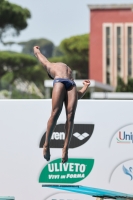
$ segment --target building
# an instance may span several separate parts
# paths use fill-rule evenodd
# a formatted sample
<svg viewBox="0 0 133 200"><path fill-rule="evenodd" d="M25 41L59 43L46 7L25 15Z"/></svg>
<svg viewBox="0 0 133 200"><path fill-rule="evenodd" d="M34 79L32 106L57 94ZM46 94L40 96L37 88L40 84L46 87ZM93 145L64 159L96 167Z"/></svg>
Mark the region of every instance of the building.
<svg viewBox="0 0 133 200"><path fill-rule="evenodd" d="M133 77L133 4L125 4L123 5L88 5L90 12L90 49L89 78L103 83L104 84L109 84L116 88L117 85L117 76L121 77L126 84L128 77Z"/></svg>

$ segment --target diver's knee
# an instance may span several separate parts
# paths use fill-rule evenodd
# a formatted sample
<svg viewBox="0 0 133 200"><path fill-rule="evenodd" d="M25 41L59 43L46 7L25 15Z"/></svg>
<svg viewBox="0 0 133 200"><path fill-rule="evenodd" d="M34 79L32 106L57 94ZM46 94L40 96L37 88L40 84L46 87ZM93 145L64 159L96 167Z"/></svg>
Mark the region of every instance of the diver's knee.
<svg viewBox="0 0 133 200"><path fill-rule="evenodd" d="M50 118L54 120L55 120L59 117L61 110L59 107L58 109L56 109L52 110L51 115L51 117Z"/></svg>
<svg viewBox="0 0 133 200"><path fill-rule="evenodd" d="M74 118L75 112L71 111L67 113L67 122L73 122L74 120Z"/></svg>

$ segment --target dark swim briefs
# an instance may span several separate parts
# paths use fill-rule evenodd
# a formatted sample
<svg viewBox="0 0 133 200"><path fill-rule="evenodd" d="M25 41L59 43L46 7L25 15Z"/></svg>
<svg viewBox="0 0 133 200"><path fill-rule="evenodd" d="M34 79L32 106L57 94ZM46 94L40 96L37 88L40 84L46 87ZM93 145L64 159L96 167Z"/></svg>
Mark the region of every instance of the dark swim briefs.
<svg viewBox="0 0 133 200"><path fill-rule="evenodd" d="M55 79L54 80L53 85L56 83L61 82L59 83L63 83L67 91L70 87L75 86L76 86L75 82L69 79L57 78Z"/></svg>

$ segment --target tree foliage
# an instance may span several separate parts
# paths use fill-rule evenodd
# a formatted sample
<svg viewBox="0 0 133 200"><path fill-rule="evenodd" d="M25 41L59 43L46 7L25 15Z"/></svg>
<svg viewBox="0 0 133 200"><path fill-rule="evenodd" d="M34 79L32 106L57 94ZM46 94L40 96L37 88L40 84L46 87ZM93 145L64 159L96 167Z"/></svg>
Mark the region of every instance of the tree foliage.
<svg viewBox="0 0 133 200"><path fill-rule="evenodd" d="M38 62L36 58L32 56L24 54L20 53L10 52L0 51L0 89L5 89L9 94L10 97L10 93L12 87L12 92L13 98L24 98L22 97L29 98L27 97L34 98L39 98L39 93L34 94L30 94L30 97L26 92L22 94L21 89L20 91L16 90L16 81L19 81L23 83L28 83L30 87L31 86L34 85L34 89L38 87L38 89L44 91L44 87L43 83L46 76L46 73L42 66L38 64ZM28 26L27 21L31 16L30 11L15 4L11 3L6 0L0 0L0 42L1 42L6 45L12 45L16 43L11 41L9 42L5 42L3 41L4 37L6 37L8 33L13 35L11 36L15 36L19 35L20 31L25 29ZM49 48L49 43L48 46L48 51L50 51ZM32 83L34 82L35 84Z"/></svg>
<svg viewBox="0 0 133 200"><path fill-rule="evenodd" d="M42 38L38 39L33 39L26 42L21 42L17 44L24 46L23 47L22 52L28 54L33 55L33 46L37 46L35 45L39 46L42 53L43 54L47 57L47 58L52 57L54 46L53 42L50 42L52 41L45 39Z"/></svg>
<svg viewBox="0 0 133 200"><path fill-rule="evenodd" d="M0 51L0 76L4 74L8 71L17 71L19 69L23 68L23 70L28 66L32 66L36 64L37 64L37 62L36 58L35 58L31 56L19 53L9 52L4 51Z"/></svg>
<svg viewBox="0 0 133 200"><path fill-rule="evenodd" d="M0 52L0 75L1 79L7 80L7 81L11 79L13 81L18 78L20 78L23 80L33 81L38 83L42 82L42 85L45 77L46 77L46 73L42 66L38 64L38 62L36 58L32 56L24 54L11 52L7 52L3 51L4 52Z"/></svg>
<svg viewBox="0 0 133 200"><path fill-rule="evenodd" d="M3 37L5 37L8 30L13 30L13 35L17 35L19 34L21 30L25 29L27 26L27 19L31 17L30 11L28 9L24 8L23 8L15 4L9 2L5 0L0 0L0 39L3 43Z"/></svg>
<svg viewBox="0 0 133 200"><path fill-rule="evenodd" d="M128 80L127 84L125 84L122 78L118 77L117 88L116 87L116 92L133 92L133 78L128 78Z"/></svg>
<svg viewBox="0 0 133 200"><path fill-rule="evenodd" d="M40 98L38 95L34 94L22 93L21 91L16 90L16 80L19 80L19 82L28 82L29 84L34 83L38 88L43 95L44 93L44 80L48 77L45 70L44 70L42 65L38 64L38 62L36 58L32 56L24 54L11 52L7 52L3 51L5 52L0 52L0 89L12 90L12 94L11 98Z"/></svg>
<svg viewBox="0 0 133 200"><path fill-rule="evenodd" d="M77 55L82 57L86 59L86 55L88 60L88 35L89 34L83 34L85 35L74 36L67 39L65 39L61 42L60 46L63 52L69 55L74 55L78 56Z"/></svg>
<svg viewBox="0 0 133 200"><path fill-rule="evenodd" d="M129 78L128 80L127 87L127 92L133 92L133 78Z"/></svg>
<svg viewBox="0 0 133 200"><path fill-rule="evenodd" d="M116 92L126 92L126 85L123 80L123 78L122 80L119 76L117 79L117 85Z"/></svg>
<svg viewBox="0 0 133 200"><path fill-rule="evenodd" d="M52 58L53 57L57 57L65 55L64 54L61 49L60 46L55 46L53 50Z"/></svg>

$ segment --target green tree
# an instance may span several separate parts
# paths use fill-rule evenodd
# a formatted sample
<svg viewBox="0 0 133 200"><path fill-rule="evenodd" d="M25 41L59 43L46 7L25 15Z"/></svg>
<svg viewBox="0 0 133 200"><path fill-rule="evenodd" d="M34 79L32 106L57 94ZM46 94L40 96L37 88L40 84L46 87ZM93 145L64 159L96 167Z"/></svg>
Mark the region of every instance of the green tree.
<svg viewBox="0 0 133 200"><path fill-rule="evenodd" d="M15 94L11 97L15 97L18 93L18 98L23 95L22 92L17 91L15 88L15 82L16 80L20 80L20 82L24 82L26 81L30 83L31 82L35 83L35 84L42 93L43 95L44 93L44 81L47 76L46 71L44 70L42 65L38 64L38 62L36 58L32 56L24 54L16 53L12 52L8 52L2 51L4 52L0 52L0 88L10 90L11 87L13 90L13 94ZM32 98L36 96L37 95L30 95ZM29 96L28 93L27 96ZM26 95L24 96L25 98L26 96Z"/></svg>
<svg viewBox="0 0 133 200"><path fill-rule="evenodd" d="M42 85L46 76L47 76L45 71L41 65L40 65L35 57L28 55L20 53L9 52L3 51L4 52L0 52L0 76L3 80L11 82L18 78L21 78L22 80L26 80L41 83L42 81Z"/></svg>
<svg viewBox="0 0 133 200"><path fill-rule="evenodd" d="M64 54L60 48L60 46L56 46L56 48L55 46L53 52L52 57L57 57L65 55Z"/></svg>
<svg viewBox="0 0 133 200"><path fill-rule="evenodd" d="M37 64L37 60L33 56L17 53L12 52L0 51L0 77L2 76L6 73L10 71L14 71L14 72L19 70L21 69L25 70L27 66L30 66L31 67ZM20 75L21 77L21 74Z"/></svg>
<svg viewBox="0 0 133 200"><path fill-rule="evenodd" d="M127 84L125 84L122 78L118 77L117 88L116 87L116 92L133 92L133 78L128 78L128 80Z"/></svg>
<svg viewBox="0 0 133 200"><path fill-rule="evenodd" d="M133 92L133 78L129 78L128 80L127 87L127 92Z"/></svg>
<svg viewBox="0 0 133 200"><path fill-rule="evenodd" d="M26 42L22 42L18 43L19 45L23 46L22 52L28 54L33 55L33 46L37 46L35 45L39 46L42 53L43 54L47 57L47 58L52 57L54 46L54 44L50 41L46 39L41 38L39 39L33 39Z"/></svg>
<svg viewBox="0 0 133 200"><path fill-rule="evenodd" d="M73 55L72 54L76 55L80 55L84 58L86 58L86 57L88 54L88 34L84 34L84 35L73 36L67 39L65 39L61 42L60 46L63 52L69 55Z"/></svg>
<svg viewBox="0 0 133 200"><path fill-rule="evenodd" d="M124 82L122 78L118 77L117 80L117 85L116 92L126 92L127 90L126 84Z"/></svg>
<svg viewBox="0 0 133 200"><path fill-rule="evenodd" d="M12 35L19 35L20 31L26 28L27 26L27 19L31 17L30 11L28 9L24 8L21 7L15 4L11 3L6 0L0 0L0 41L4 43L3 40L3 39L8 31L8 30L13 31Z"/></svg>

